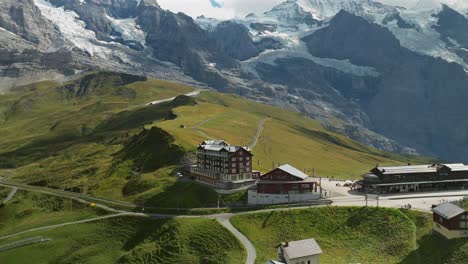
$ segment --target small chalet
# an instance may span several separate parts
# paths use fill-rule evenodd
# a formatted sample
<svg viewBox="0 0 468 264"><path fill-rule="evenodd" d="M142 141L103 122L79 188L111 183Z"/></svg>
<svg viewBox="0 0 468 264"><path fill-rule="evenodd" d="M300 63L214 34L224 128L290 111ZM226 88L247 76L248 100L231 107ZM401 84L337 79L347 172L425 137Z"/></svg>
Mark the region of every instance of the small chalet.
<svg viewBox="0 0 468 264"><path fill-rule="evenodd" d="M443 203L434 208L433 209L433 230L440 234L448 239L468 237L468 212L464 209L454 204L450 203Z"/></svg>
<svg viewBox="0 0 468 264"><path fill-rule="evenodd" d="M322 251L315 239L306 239L304 240L282 243L278 250L280 263L291 264L319 264L319 255L322 254Z"/></svg>
<svg viewBox="0 0 468 264"><path fill-rule="evenodd" d="M302 202L319 199L320 195L317 191L317 181L299 170L288 164L286 164L271 171L261 176L256 184L256 188L248 191L248 203L253 205L266 204L282 204Z"/></svg>
<svg viewBox="0 0 468 264"><path fill-rule="evenodd" d="M197 181L201 182L223 189L235 189L244 186L254 185L255 181L253 178L252 163L252 158L253 156L249 148L240 146L233 146L222 140L208 140L202 142L197 149L197 164L191 167L191 173Z"/></svg>

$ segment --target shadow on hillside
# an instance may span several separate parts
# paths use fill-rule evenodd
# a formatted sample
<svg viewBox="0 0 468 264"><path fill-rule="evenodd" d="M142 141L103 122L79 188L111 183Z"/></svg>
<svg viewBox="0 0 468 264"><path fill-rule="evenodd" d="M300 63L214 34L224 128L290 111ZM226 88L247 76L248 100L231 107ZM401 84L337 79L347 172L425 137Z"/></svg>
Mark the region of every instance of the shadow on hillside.
<svg viewBox="0 0 468 264"><path fill-rule="evenodd" d="M196 208L215 208L217 205L217 200L218 194L209 187L193 182L183 182L177 181L172 185L164 189L164 191L148 197L142 197L136 201L136 203L151 207L166 208L179 208L182 210Z"/></svg>
<svg viewBox="0 0 468 264"><path fill-rule="evenodd" d="M277 220L275 221L271 221L272 217L275 215L275 211L271 211L268 215L266 219L264 220L262 224L262 228L267 228L265 227L271 226L278 222L282 218L277 218Z"/></svg>
<svg viewBox="0 0 468 264"><path fill-rule="evenodd" d="M333 233L335 233L346 226L349 227L357 227L363 223L363 222L368 221L372 218L372 214L370 212L369 208L364 207L360 207L355 213L351 215L341 224L336 227L333 231ZM333 206L332 208L331 206L330 210L334 210Z"/></svg>
<svg viewBox="0 0 468 264"><path fill-rule="evenodd" d="M169 219L160 219L156 220L146 220L146 223L137 225L136 226L135 230L131 235L126 241L123 246L124 251L129 251L142 243L150 241L154 241L160 238L165 238L173 236L174 230L177 230L177 227L171 225L175 224Z"/></svg>
<svg viewBox="0 0 468 264"><path fill-rule="evenodd" d="M113 145L122 143L128 135L128 132L133 129L141 128L146 125L158 120L172 119L176 117L172 112L173 108L184 105L192 105L197 103L192 98L185 96L179 96L171 102L164 103L157 105L144 107L131 111L124 111L116 114L104 121L99 125L89 135L67 134L55 135L37 139L30 143L10 152L0 153L0 168L10 169L23 166L32 163L57 155L58 152L79 144L96 143Z"/></svg>
<svg viewBox="0 0 468 264"><path fill-rule="evenodd" d="M438 264L447 263L449 258L459 254L455 253L463 247L468 246L468 239L458 239L448 240L441 236L435 233L431 233L433 234L428 234L420 238L418 242L418 248L413 251L400 262L400 264ZM455 263L467 263L468 261L466 253L462 256L461 262L452 262Z"/></svg>

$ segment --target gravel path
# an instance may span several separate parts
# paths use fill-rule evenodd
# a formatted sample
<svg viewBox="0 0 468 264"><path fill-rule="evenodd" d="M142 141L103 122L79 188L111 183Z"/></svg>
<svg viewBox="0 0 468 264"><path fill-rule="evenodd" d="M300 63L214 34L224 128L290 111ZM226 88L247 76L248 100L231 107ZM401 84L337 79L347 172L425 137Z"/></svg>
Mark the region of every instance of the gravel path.
<svg viewBox="0 0 468 264"><path fill-rule="evenodd" d="M246 237L235 228L231 223L229 217L220 217L216 219L218 220L218 222L233 234L244 246L247 252L247 258L245 263L248 264L255 264L256 256L256 250L252 243L251 243L247 237Z"/></svg>
<svg viewBox="0 0 468 264"><path fill-rule="evenodd" d="M3 201L3 204L5 204L11 200L14 196L18 190L18 188L16 187L14 187L9 194Z"/></svg>
<svg viewBox="0 0 468 264"><path fill-rule="evenodd" d="M172 98L163 99L150 102L145 105L147 106L160 104L165 102L169 102L175 99L177 97L170 97ZM193 97L198 95L200 94L200 90L198 90L185 94L185 96Z"/></svg>
<svg viewBox="0 0 468 264"><path fill-rule="evenodd" d="M256 145L258 142L258 140L263 130L264 126L265 123L268 118L263 118L265 119L260 120L257 126L256 133L253 138L252 141L252 142L248 147L251 149L253 149Z"/></svg>

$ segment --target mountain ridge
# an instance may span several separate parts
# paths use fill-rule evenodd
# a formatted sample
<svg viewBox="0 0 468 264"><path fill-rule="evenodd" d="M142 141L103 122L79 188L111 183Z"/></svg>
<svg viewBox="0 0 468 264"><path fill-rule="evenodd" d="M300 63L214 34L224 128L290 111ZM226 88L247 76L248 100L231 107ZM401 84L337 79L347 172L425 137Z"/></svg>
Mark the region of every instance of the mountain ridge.
<svg viewBox="0 0 468 264"><path fill-rule="evenodd" d="M0 35L5 37L0 42L0 52L4 58L0 63L0 80L7 85L17 82L23 84L34 79L68 79L81 72L100 69L160 78L198 86L207 86L223 92L233 93L262 102L273 104L302 112L321 121L324 126L381 149L403 153L420 153L460 161L464 156L463 152L449 150L438 144L429 143L425 144L415 143L421 138L427 138L426 142L441 141L443 127L432 124L428 135L393 132L387 129L388 119L384 114L377 118L366 103L375 101L384 82L390 93L401 94L401 79L412 78L406 83L427 83L426 79L435 68L442 73L436 76L449 80L455 88L466 82L462 71L468 69L463 29L466 22L463 14L449 7L429 10L416 10L387 5L370 0L337 1L325 0L290 0L263 14L225 21L219 21L203 17L194 19L181 13L176 14L163 9L153 0L149 1L59 0L22 0L18 2L7 0L0 7ZM361 43L361 47L343 47L355 49L355 54L326 54L326 45L312 45L305 40L332 26L336 14L341 14L343 10L372 24L388 30L387 37L394 45L375 42ZM421 61L430 61L438 67L410 75L405 72L393 70L401 60L416 65ZM438 104L442 99L432 97L434 93L426 92L427 101L418 106L423 108ZM21 16L27 21L42 21L43 26L20 27ZM377 30L370 30L361 37L371 40L382 34ZM451 111L433 117L436 122L444 123ZM356 30L349 25L342 25L342 32L352 32ZM461 144L465 141L458 131L453 139ZM420 110L414 120L426 120ZM43 39L37 38L37 43L31 42L37 35L46 35ZM374 50L371 57L362 47ZM48 42L54 42L52 49L45 49ZM463 111L463 105L456 100L456 106ZM465 127L460 124L459 131L465 131ZM49 34L39 34L48 29ZM380 44L385 48L379 53ZM393 109L382 109L383 113ZM404 49L406 55L399 54ZM449 151L457 155L448 155ZM359 61L356 54L361 54ZM338 43L327 43L332 46Z"/></svg>

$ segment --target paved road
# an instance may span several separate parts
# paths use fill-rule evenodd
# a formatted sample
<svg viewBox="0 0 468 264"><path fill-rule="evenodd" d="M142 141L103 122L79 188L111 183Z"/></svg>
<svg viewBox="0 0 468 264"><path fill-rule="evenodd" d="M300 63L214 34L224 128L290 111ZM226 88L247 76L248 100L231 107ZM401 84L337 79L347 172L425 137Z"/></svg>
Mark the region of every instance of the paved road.
<svg viewBox="0 0 468 264"><path fill-rule="evenodd" d="M3 201L3 204L5 204L9 202L14 196L16 193L18 189L17 187L14 187L9 194Z"/></svg>
<svg viewBox="0 0 468 264"><path fill-rule="evenodd" d="M255 264L256 256L256 250L252 243L251 243L247 237L246 237L241 233L231 224L230 219L229 217L220 217L216 219L218 220L218 222L233 234L244 246L247 252L247 255L246 264Z"/></svg>
<svg viewBox="0 0 468 264"><path fill-rule="evenodd" d="M252 142L248 147L251 149L253 149L256 145L261 134L263 130L264 126L265 123L268 118L263 118L265 119L260 120L257 126L256 133L253 138L252 141Z"/></svg>
<svg viewBox="0 0 468 264"><path fill-rule="evenodd" d="M8 238L27 233L38 231L45 230L72 225L85 223L92 222L100 220L118 217L127 216L145 216L144 214L130 213L117 213L119 214L114 214L105 216L82 220L78 221L69 222L55 225L45 226L31 229L16 233L3 236L0 237L0 239L4 239Z"/></svg>
<svg viewBox="0 0 468 264"><path fill-rule="evenodd" d="M108 218L124 216L131 216L157 218L201 218L216 219L234 235L245 247L247 251L247 258L246 263L250 264L255 262L256 255L255 249L251 242L232 225L229 220L232 216L246 214L251 214L265 212L306 209L312 206L305 206L289 208L280 208L246 212L232 213L225 213L210 215L177 215L137 213L123 210L119 210L103 204L97 204L95 206L102 209L114 213L111 215L49 226L36 228L5 236L0 239L30 232L95 221ZM429 212L432 204L437 204L446 201L450 201L462 199L468 192L457 191L457 192L424 193L420 194L392 195L381 197L379 201L379 206L397 208L402 208L404 205L411 204L413 209ZM2 186L36 192L44 193L65 198L73 199L89 205L90 201L85 200L89 196L83 197L79 194L72 195L68 192L40 187L8 183L0 183L0 186ZM365 206L365 198L362 194L342 192L342 196L331 198L334 206ZM93 197L93 201L103 201L109 204L109 202L119 205L124 204L129 205L128 203ZM378 201L368 201L369 206L376 206Z"/></svg>
<svg viewBox="0 0 468 264"><path fill-rule="evenodd" d="M169 102L175 99L177 97L170 97L172 98L163 99L150 102L145 105L147 106L160 104L165 102ZM198 90L185 94L185 96L188 96L192 97L196 96L200 94L200 90Z"/></svg>

